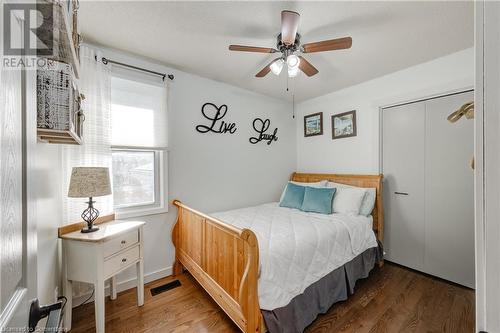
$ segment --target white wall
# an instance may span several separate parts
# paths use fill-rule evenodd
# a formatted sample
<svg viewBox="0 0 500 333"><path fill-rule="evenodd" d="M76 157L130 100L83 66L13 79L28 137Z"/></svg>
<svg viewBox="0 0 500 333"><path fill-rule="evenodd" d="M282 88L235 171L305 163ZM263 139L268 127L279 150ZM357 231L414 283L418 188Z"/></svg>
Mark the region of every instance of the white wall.
<svg viewBox="0 0 500 333"><path fill-rule="evenodd" d="M57 229L62 223L62 211L61 204L62 200L61 181L60 147L56 145L50 145L43 143L37 143L35 147L36 151L33 157L33 168L29 171L35 174L32 175L33 182L31 190L36 198L37 251L38 255L37 260L37 273L38 295L41 304L53 303L55 296L55 289L59 288L61 277L59 247L57 235Z"/></svg>
<svg viewBox="0 0 500 333"><path fill-rule="evenodd" d="M36 135L36 72L32 70L27 70L26 90L27 120L27 177L26 181L27 191L28 227L34 234L29 233L28 247L33 247L36 252L36 258L28 258L28 272L35 277L30 276L28 283L32 280L36 285L28 288L36 292L30 298L37 297L42 305L55 302L55 292L60 290L61 280L60 257L60 248L57 235L58 228L62 223L62 210L61 205L62 201L61 180L61 146L38 142ZM44 321L42 320L39 327L44 327Z"/></svg>
<svg viewBox="0 0 500 333"><path fill-rule="evenodd" d="M161 72L175 74L175 80L169 83L168 111L169 115L168 190L169 202L176 198L197 209L207 212L224 210L278 200L280 192L296 165L295 122L291 116L291 107L289 103L225 84L186 73L115 51L104 49L104 57ZM146 282L171 274L174 255L174 249L171 239L171 231L178 211L171 205L168 213L135 218L133 219L146 221L144 236L145 250L145 270ZM207 124L207 120L202 117L201 106L207 102L211 102L217 105L226 104L229 109L224 121L236 122L238 128L235 134L198 133L195 129L196 124ZM269 146L263 142L255 145L249 143L249 137L256 135L251 123L255 117L271 118L271 129L278 127L278 140ZM134 287L135 270L131 270L118 275L118 290Z"/></svg>
<svg viewBox="0 0 500 333"><path fill-rule="evenodd" d="M345 173L367 173L371 174L379 172L379 107L419 99L449 92L469 89L474 86L474 50L471 48L421 64L335 92L300 103L297 107L298 113L298 119L296 131L297 139L297 170L310 172ZM331 115L351 110L357 110L357 137L332 140ZM303 134L303 116L317 112L323 112L323 135L305 138Z"/></svg>

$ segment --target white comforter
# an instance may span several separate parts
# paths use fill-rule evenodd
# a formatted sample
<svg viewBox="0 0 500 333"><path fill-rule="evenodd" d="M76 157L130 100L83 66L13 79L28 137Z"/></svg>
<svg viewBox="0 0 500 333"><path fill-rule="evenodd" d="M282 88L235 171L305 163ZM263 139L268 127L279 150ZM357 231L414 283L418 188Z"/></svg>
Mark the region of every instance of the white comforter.
<svg viewBox="0 0 500 333"><path fill-rule="evenodd" d="M307 287L368 249L377 246L376 238L372 230L372 217L343 215L339 214L327 215L303 212L295 209L279 207L278 203L271 203L258 206L210 214L225 222L241 228L248 228L256 234L258 240L260 256L259 301L261 309L270 310L285 306L296 296L302 293Z"/></svg>

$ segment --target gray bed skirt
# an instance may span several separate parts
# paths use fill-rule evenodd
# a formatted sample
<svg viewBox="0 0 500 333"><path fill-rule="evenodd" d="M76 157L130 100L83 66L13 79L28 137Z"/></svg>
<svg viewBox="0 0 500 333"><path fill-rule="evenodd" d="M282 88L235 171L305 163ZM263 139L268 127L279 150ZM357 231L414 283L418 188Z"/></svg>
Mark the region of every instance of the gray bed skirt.
<svg viewBox="0 0 500 333"><path fill-rule="evenodd" d="M359 255L349 262L338 268L305 289L303 293L293 298L289 304L283 307L275 309L271 311L261 310L263 316L269 333L294 333L303 332L305 328L313 322L319 314L326 313L334 303L348 299L349 295L353 294L356 281L362 278L368 277L369 273L377 263L381 260L383 251L380 245L378 248L370 248Z"/></svg>

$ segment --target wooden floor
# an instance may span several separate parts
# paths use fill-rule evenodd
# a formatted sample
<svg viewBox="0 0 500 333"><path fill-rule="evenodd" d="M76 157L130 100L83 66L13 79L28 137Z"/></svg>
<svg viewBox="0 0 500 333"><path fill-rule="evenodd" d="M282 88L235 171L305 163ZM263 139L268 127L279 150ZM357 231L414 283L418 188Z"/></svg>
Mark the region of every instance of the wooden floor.
<svg viewBox="0 0 500 333"><path fill-rule="evenodd" d="M346 301L337 303L325 314L320 316L307 328L306 332L448 332L474 332L474 291L392 264L387 263L382 269L376 268L367 279L358 281L355 294ZM167 278L147 284L145 291L145 305L141 308L136 308L136 293L134 289L120 293L116 301L106 300L106 332L238 332L237 328L188 273L178 277L183 286L152 297L149 289L173 280ZM73 328L71 332L90 332L95 331L93 302L75 309L73 315Z"/></svg>

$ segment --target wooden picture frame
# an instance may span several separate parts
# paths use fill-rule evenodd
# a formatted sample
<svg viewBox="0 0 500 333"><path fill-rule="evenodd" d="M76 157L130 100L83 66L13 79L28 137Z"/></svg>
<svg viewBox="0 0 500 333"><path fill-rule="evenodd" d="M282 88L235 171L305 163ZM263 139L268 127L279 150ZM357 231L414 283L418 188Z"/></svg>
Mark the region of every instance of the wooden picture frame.
<svg viewBox="0 0 500 333"><path fill-rule="evenodd" d="M356 115L356 110L350 111L338 114L332 115L331 119L332 133L332 139L344 138L357 136Z"/></svg>
<svg viewBox="0 0 500 333"><path fill-rule="evenodd" d="M308 137L320 135L323 135L323 112L320 112L311 114L304 116L304 137ZM314 121L319 115L319 129L314 130L310 132L308 130L308 126L307 126L309 118L313 118L312 121Z"/></svg>

